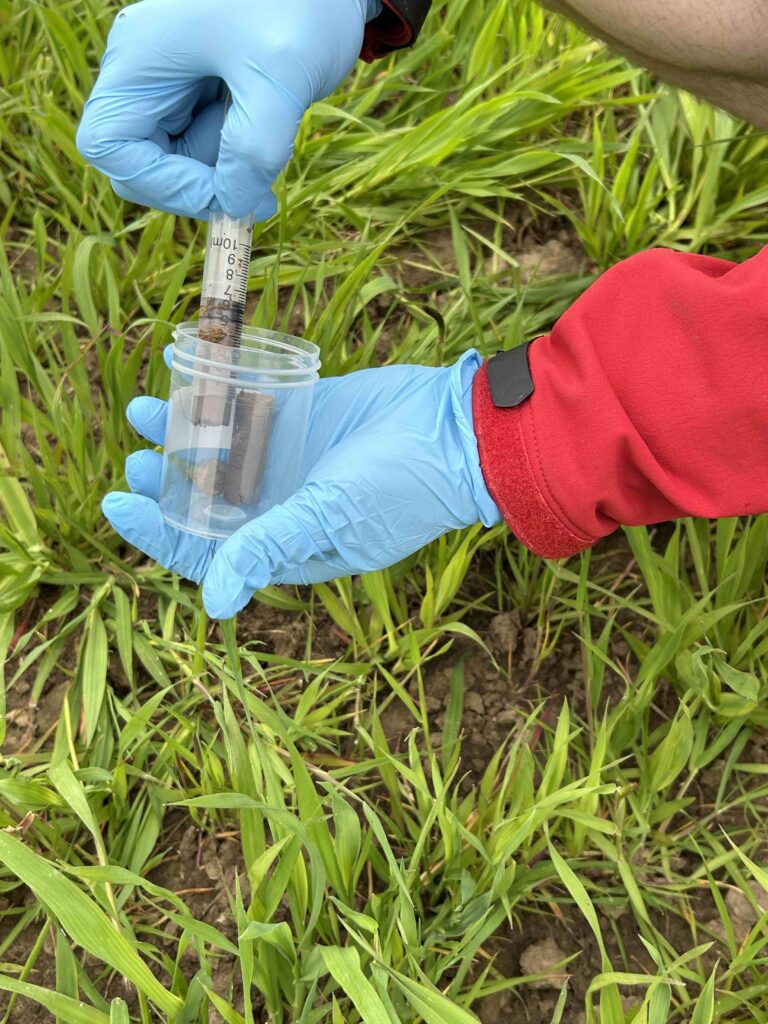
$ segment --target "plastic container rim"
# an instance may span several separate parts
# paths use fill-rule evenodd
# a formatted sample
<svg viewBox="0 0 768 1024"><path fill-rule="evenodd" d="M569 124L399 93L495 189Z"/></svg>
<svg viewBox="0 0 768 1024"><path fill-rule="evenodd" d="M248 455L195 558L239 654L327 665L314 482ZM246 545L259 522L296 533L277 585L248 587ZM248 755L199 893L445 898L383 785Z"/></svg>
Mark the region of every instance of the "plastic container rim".
<svg viewBox="0 0 768 1024"><path fill-rule="evenodd" d="M303 366L269 370L269 374L289 374L304 373L320 368L320 347L305 339L261 329L245 328L243 331L241 348L251 352L261 351L271 355L291 355L302 357L306 360ZM226 350L227 346L222 346L200 339L198 334L199 326L198 322L186 322L177 326L173 333L174 341L174 355L192 362L207 365L229 371L238 364L225 360L210 359L206 357L183 351L178 346L183 339L202 340L206 344ZM261 344L247 344L247 342L261 342Z"/></svg>

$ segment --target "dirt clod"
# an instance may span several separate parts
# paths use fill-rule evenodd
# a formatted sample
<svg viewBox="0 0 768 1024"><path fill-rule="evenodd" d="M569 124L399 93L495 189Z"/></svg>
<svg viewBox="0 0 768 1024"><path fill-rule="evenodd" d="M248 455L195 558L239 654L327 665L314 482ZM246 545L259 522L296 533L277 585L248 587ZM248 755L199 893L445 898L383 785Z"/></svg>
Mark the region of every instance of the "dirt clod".
<svg viewBox="0 0 768 1024"><path fill-rule="evenodd" d="M583 268L584 260L583 248L573 244L573 240L564 231L560 237L551 238L539 245L535 245L517 257L523 283L528 283L532 278L563 274L577 273Z"/></svg>
<svg viewBox="0 0 768 1024"><path fill-rule="evenodd" d="M481 694L475 691L471 691L465 695L465 705L466 709L480 715L484 714L485 710L485 702Z"/></svg>
<svg viewBox="0 0 768 1024"><path fill-rule="evenodd" d="M737 889L730 889L725 896L725 904L733 931L737 942L741 943L746 937L759 918L758 913L743 892ZM761 912L765 913L768 909L768 893L754 880L749 880L747 884ZM720 917L715 917L705 922L704 927L724 942L728 939L726 929Z"/></svg>
<svg viewBox="0 0 768 1024"><path fill-rule="evenodd" d="M518 611L511 611L498 614L492 618L489 624L489 637L492 649L496 654L504 654L515 649L521 629L520 615Z"/></svg>
<svg viewBox="0 0 768 1024"><path fill-rule="evenodd" d="M539 980L528 982L535 989L561 988L569 975L561 968L556 967L567 957L553 937L549 936L529 946L520 956L520 966L524 975L546 975Z"/></svg>
<svg viewBox="0 0 768 1024"><path fill-rule="evenodd" d="M725 903L732 920L742 922L750 926L754 925L757 921L759 916L757 911L750 902L745 894L741 890L730 889L725 898ZM765 913L768 909L768 895L756 880L749 880L747 884L761 912Z"/></svg>

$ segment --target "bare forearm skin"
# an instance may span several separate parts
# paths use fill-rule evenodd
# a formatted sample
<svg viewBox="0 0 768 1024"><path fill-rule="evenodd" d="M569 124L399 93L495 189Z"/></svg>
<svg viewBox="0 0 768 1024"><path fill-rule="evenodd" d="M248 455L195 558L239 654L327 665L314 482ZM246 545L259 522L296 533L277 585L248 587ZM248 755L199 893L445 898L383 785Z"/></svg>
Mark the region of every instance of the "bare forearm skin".
<svg viewBox="0 0 768 1024"><path fill-rule="evenodd" d="M656 72L660 77L749 121L760 128L768 128L768 0L543 0L547 7L564 15L638 64Z"/></svg>

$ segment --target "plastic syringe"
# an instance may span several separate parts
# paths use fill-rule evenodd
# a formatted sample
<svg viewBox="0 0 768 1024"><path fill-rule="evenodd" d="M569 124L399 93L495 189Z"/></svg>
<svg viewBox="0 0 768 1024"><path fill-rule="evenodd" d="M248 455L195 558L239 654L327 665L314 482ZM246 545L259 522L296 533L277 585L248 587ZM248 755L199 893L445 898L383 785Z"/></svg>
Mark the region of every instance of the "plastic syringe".
<svg viewBox="0 0 768 1024"><path fill-rule="evenodd" d="M231 352L223 357L237 363L243 327L251 253L253 220L251 215L241 218L233 218L221 211L212 211L209 218L201 297L198 335L201 340L229 348ZM193 406L193 417L196 424L221 425L229 422L233 396L227 384L196 382Z"/></svg>
<svg viewBox="0 0 768 1024"><path fill-rule="evenodd" d="M195 468L192 479L197 486L211 496L222 495L226 501L234 505L247 504L257 499L265 464L272 421L272 399L269 395L245 391L238 393L235 387L222 381L202 380L198 378L192 382L192 420L197 426L220 428L217 443L222 454ZM205 253L198 333L199 341L210 343L204 353L205 358L218 365L213 375L226 379L229 375L226 364L239 362L251 259L252 215L236 218L219 211L212 211L208 221L208 238ZM222 505L220 515L226 512Z"/></svg>
<svg viewBox="0 0 768 1024"><path fill-rule="evenodd" d="M252 215L237 219L219 211L210 213L202 284L199 335L204 340L233 347L239 346L243 328L251 252L253 221Z"/></svg>

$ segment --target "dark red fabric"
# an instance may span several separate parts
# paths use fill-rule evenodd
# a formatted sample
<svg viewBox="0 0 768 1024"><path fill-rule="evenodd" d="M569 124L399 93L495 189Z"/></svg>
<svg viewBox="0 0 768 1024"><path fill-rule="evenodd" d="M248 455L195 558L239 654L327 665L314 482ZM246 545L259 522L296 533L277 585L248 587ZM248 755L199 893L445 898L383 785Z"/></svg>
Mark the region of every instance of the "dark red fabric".
<svg viewBox="0 0 768 1024"><path fill-rule="evenodd" d="M473 394L473 411L483 473L490 492L511 528L532 551L550 558L578 552L621 525L649 524L684 516L723 517L768 511L768 247L744 263L657 249L627 259L602 275L558 321L551 334L534 342L529 353L535 393L517 409L497 409L492 403L484 370L477 374Z"/></svg>
<svg viewBox="0 0 768 1024"><path fill-rule="evenodd" d="M413 40L413 30L403 14L398 8L397 0L383 0L384 8L380 15L366 24L361 55L361 59L369 63L378 58L386 55L394 50L408 46Z"/></svg>

